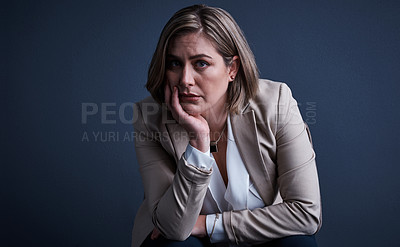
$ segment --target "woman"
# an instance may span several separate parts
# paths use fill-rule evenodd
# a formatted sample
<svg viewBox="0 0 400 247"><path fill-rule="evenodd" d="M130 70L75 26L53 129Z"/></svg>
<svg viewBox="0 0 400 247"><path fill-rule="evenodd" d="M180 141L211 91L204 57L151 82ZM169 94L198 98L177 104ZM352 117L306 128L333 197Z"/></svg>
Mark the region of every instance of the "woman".
<svg viewBox="0 0 400 247"><path fill-rule="evenodd" d="M136 152L144 187L144 201L137 213L133 230L132 246L208 246L215 244L229 246L289 246L293 243L303 246L316 246L314 235L321 226L321 209L319 188L314 154L308 130L302 119L295 100L286 84L259 79L254 57L238 25L225 10L196 4L176 12L163 29L149 69L147 88L152 96L135 105Z"/></svg>

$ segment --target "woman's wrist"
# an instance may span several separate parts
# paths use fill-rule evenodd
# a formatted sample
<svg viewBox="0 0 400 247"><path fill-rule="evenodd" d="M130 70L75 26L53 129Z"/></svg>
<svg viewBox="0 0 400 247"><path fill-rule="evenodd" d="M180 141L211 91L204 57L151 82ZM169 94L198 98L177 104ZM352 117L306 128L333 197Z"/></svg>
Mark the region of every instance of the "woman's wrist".
<svg viewBox="0 0 400 247"><path fill-rule="evenodd" d="M206 134L197 134L193 137L191 137L189 142L191 146L199 150L204 153L206 153L210 148L210 142L209 135L208 133Z"/></svg>

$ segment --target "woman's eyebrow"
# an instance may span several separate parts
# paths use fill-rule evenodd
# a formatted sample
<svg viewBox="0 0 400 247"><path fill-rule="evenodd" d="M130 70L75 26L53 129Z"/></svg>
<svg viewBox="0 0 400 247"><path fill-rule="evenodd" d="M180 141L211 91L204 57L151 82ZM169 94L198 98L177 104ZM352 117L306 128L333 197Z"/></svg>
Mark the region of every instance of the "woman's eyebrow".
<svg viewBox="0 0 400 247"><path fill-rule="evenodd" d="M199 58L206 57L210 59L214 59L210 56L205 54L199 54L191 56L188 58L191 60ZM167 58L181 59L179 57L171 54L167 54Z"/></svg>
<svg viewBox="0 0 400 247"><path fill-rule="evenodd" d="M212 57L205 54L200 54L196 55L189 57L190 60L199 58L204 57L206 57L212 59Z"/></svg>

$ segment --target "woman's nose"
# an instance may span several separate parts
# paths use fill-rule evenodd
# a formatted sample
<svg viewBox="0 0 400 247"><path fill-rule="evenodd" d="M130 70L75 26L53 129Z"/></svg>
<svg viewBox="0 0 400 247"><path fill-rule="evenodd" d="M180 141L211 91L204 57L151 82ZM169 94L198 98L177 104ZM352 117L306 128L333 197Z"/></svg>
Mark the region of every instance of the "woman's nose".
<svg viewBox="0 0 400 247"><path fill-rule="evenodd" d="M182 72L180 80L180 84L183 86L193 86L195 84L194 81L193 72L189 66L185 66L182 71Z"/></svg>

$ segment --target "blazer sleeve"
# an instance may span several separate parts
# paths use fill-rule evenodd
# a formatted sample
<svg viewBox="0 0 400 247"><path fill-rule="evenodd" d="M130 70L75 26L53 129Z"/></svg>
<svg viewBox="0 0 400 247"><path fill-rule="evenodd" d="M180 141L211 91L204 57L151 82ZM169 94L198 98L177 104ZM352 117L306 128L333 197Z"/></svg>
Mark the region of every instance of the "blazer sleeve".
<svg viewBox="0 0 400 247"><path fill-rule="evenodd" d="M135 149L144 188L144 205L151 215L153 223L160 231L163 236L169 239L182 241L189 237L199 215L211 176L212 171L203 170L187 163L183 154L177 163L173 157L165 150L161 144L161 138L167 138L161 135L153 128L149 130L149 125L141 109L140 104L136 104L135 108L137 119L134 123L135 135Z"/></svg>
<svg viewBox="0 0 400 247"><path fill-rule="evenodd" d="M321 222L321 207L319 185L314 152L309 135L307 127L303 121L298 108L297 103L293 97L289 88L286 84L281 84L279 91L279 97L277 111L275 140L276 138L276 155L277 183L283 200L281 203L267 206L263 208L258 208L253 210L231 211L223 213L224 226L229 239L234 242L258 243L267 241L292 235L310 235L315 233L320 228Z"/></svg>

